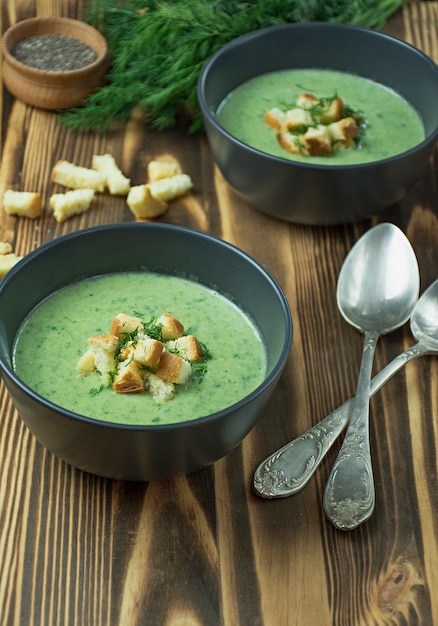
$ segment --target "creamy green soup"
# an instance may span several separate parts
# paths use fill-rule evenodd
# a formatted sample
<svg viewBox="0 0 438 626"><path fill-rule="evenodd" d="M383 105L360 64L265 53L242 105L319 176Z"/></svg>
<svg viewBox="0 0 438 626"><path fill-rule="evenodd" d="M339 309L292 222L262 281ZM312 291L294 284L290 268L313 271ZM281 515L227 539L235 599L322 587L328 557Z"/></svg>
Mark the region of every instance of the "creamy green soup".
<svg viewBox="0 0 438 626"><path fill-rule="evenodd" d="M263 380L266 370L266 353L264 343L253 321L238 307L222 295L191 280L143 272L106 275L77 282L60 290L43 301L27 317L17 335L14 350L14 367L18 375L32 388L42 396L57 404L74 412L100 420L129 424L165 424L191 420L222 409L238 401L257 387ZM193 334L208 348L210 355L206 372L201 382L195 379L180 387L171 401L159 405L149 393L116 394L110 386L100 390L101 378L97 371L84 378L77 373L78 359L87 348L87 337L108 333L113 317L122 312L148 320L169 311L184 324L186 334Z"/></svg>
<svg viewBox="0 0 438 626"><path fill-rule="evenodd" d="M264 74L242 84L226 97L217 110L218 121L228 132L243 142L261 151L280 157L310 163L342 165L364 163L384 159L408 150L422 141L426 137L423 124L418 113L407 101L394 91L380 84L352 74L318 69L304 69L302 70L287 70ZM324 157L294 155L287 152L278 143L275 130L267 126L264 122L265 112L275 107L285 111L292 106L298 96L304 92L313 94L318 98L339 96L345 104L361 114L367 123L362 144L359 149L340 150Z"/></svg>

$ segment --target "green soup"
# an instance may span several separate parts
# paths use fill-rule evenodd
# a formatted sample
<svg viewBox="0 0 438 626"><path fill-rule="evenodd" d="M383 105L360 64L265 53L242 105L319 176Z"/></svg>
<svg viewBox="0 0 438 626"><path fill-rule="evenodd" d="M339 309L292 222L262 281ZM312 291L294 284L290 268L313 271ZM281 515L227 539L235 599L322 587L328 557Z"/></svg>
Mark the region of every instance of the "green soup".
<svg viewBox="0 0 438 626"><path fill-rule="evenodd" d="M218 107L217 118L220 124L231 134L243 142L259 150L282 158L328 165L344 165L364 163L388 158L408 150L424 140L425 133L422 121L418 113L407 101L394 91L380 84L352 74L317 69L287 70L264 74L248 81L236 88ZM293 107L296 99L303 92L314 94L317 98L339 96L345 104L361 114L368 121L361 149L338 150L329 156L320 157L290 154L278 144L275 131L264 123L265 112L275 107L284 110Z"/></svg>
<svg viewBox="0 0 438 626"><path fill-rule="evenodd" d="M14 348L14 369L21 378L40 395L61 406L79 414L105 421L129 424L165 424L191 420L222 409L242 399L262 382L266 371L266 350L260 334L250 317L224 296L193 281L180 278L143 272L106 275L77 282L60 290L40 303L25 320L17 335ZM158 404L149 393L116 394L109 386L97 393L93 391L100 386L101 378L97 371L84 378L77 373L77 360L87 348L87 337L108 333L113 318L120 312L139 315L147 320L169 311L184 324L186 334L194 334L208 349L211 357L207 363L207 371L201 382L190 379L186 385L181 385L173 399L163 404Z"/></svg>

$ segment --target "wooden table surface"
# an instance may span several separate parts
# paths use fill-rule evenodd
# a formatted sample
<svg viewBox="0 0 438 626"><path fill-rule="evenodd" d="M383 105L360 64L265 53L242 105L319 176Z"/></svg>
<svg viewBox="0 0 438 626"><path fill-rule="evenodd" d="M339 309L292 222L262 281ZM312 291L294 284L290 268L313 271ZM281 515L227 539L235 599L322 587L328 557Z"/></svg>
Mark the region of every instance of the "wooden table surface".
<svg viewBox="0 0 438 626"><path fill-rule="evenodd" d="M237 449L212 466L189 476L148 483L130 483L100 478L72 468L44 449L23 426L2 384L0 391L0 625L5 626L262 626L406 626L438 624L438 359L426 355L397 374L371 401L371 442L376 484L376 510L370 521L352 532L337 531L325 518L321 504L325 482L339 447L336 443L311 481L301 492L284 500L263 500L252 493L253 469L269 454L325 416L353 394L364 338L341 318L335 303L336 282L341 264L356 239L378 221L393 221L407 234L419 258L422 291L438 277L438 169L436 152L422 178L397 207L376 219L335 227L310 227L283 223L262 215L236 197L214 165L204 135L188 136L181 131L151 132L137 119L113 135L73 134L59 125L56 115L24 105L3 89L0 105L2 155L0 193L9 188L39 191L45 202L54 189L49 177L54 163L61 158L89 167L92 154L111 152L135 184L144 182L147 161L170 153L195 182L194 194L174 202L162 220L207 231L237 245L263 263L280 282L289 300L295 323L293 348L283 376L260 421ZM123 199L102 196L94 210L58 225L48 208L38 221L8 216L0 210L0 239L11 242L17 254L23 254L64 233L96 224L133 220ZM438 61L438 2L410 2L390 20L385 30L406 39ZM82 18L84 0L9 0L0 4L1 31L26 17L56 15ZM376 355L376 371L413 342L408 325L380 340Z"/></svg>

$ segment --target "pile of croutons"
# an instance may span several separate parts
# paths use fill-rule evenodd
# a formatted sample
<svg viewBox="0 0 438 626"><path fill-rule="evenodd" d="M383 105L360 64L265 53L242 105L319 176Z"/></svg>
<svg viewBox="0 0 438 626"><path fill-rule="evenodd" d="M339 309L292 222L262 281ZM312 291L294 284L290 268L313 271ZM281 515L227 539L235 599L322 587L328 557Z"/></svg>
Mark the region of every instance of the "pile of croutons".
<svg viewBox="0 0 438 626"><path fill-rule="evenodd" d="M80 376L87 376L96 371L100 373L103 387L111 386L117 394L149 392L158 403L168 402L175 396L176 386L185 384L193 374L193 365L207 358L208 352L201 342L193 335L184 335L184 325L170 313L166 312L154 319L152 323L145 324L140 318L122 313L118 314L112 321L109 334L89 337L87 341L89 346L79 359L77 366Z"/></svg>
<svg viewBox="0 0 438 626"><path fill-rule="evenodd" d="M317 98L314 94L302 93L297 98L293 107L285 111L275 108L271 109L265 113L265 123L277 131L277 139L280 145L289 153L303 156L330 156L336 149L349 149L354 148L356 144L355 139L360 135L360 126L363 122L362 116L345 107L343 100L339 97L327 98Z"/></svg>
<svg viewBox="0 0 438 626"><path fill-rule="evenodd" d="M126 196L127 205L137 219L152 219L165 213L169 201L188 192L193 186L190 176L180 172L178 164L174 161L151 161L148 165L148 183L131 186L131 181L122 172L111 154L92 155L91 168L82 167L65 160L58 160L52 171L52 181L69 189L66 193L53 193L49 199L49 205L56 220L62 222L74 215L82 213L90 209L95 194L108 191L111 195ZM37 192L8 190L4 193L3 200L4 211L9 214L35 219L41 215L43 208L42 200Z"/></svg>

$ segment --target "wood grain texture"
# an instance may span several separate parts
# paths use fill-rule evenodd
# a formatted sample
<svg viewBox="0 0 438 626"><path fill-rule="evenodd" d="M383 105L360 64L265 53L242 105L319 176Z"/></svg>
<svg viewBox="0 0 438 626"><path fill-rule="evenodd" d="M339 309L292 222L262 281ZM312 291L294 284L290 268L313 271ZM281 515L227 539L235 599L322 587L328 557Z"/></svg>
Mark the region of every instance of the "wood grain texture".
<svg viewBox="0 0 438 626"><path fill-rule="evenodd" d="M47 208L49 195L59 189L49 180L54 163L61 158L89 167L93 153L112 152L135 184L144 182L148 160L170 154L195 181L194 193L175 202L161 220L209 232L241 247L265 265L279 281L290 302L295 324L293 349L282 378L259 422L238 448L211 467L189 476L143 484L107 480L73 469L45 450L23 426L4 387L0 385L0 626L350 626L431 626L438 623L438 451L438 359L430 356L419 359L397 374L371 401L371 443L376 482L376 511L369 522L351 533L338 532L324 518L321 502L326 480L339 446L333 448L304 491L283 500L263 501L251 492L253 469L267 455L318 421L353 394L362 347L362 336L344 322L337 310L335 299L337 277L344 258L357 238L378 221L393 221L407 233L418 255L423 289L438 277L438 165L436 152L422 178L398 206L379 218L347 226L307 227L283 223L256 212L234 194L215 167L204 135L188 136L178 129L160 133L149 130L139 117L107 136L70 132L59 125L55 115L26 106L4 91L0 100L1 146L0 197L7 188L39 191L47 209L38 221L13 218L0 209L0 239L11 242L17 254L25 254L59 235L96 224L132 221L124 199L100 195L93 210L58 225ZM438 2L408 2L385 29L419 47L438 62ZM0 30L28 16L58 15L82 18L85 0L8 0L0 5ZM376 371L413 342L408 326L380 339L376 355Z"/></svg>

